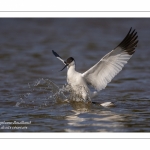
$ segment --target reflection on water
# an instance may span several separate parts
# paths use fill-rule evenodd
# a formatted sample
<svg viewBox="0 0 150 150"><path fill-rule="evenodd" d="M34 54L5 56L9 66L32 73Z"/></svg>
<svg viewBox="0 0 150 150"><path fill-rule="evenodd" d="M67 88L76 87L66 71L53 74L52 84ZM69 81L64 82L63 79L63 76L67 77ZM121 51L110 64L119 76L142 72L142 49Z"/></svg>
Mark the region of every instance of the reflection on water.
<svg viewBox="0 0 150 150"><path fill-rule="evenodd" d="M18 121L31 122L31 124L27 125L27 129L2 129L0 125L0 132L87 132L150 132L150 119L149 115L150 111L150 89L149 85L150 73L149 49L150 29L150 19L118 18L85 18L72 18L22 19L4 19L0 18L0 75L1 79L0 90L0 122L4 121L9 122ZM134 55L125 67L113 80L106 89L101 91L98 97L92 100L97 103L110 102L114 103L116 107L103 107L97 104L87 103L81 101L77 102L71 100L68 93L63 91L66 84L66 70L61 72L59 71L64 65L53 56L51 50L55 50L65 59L72 56L76 59L77 71L84 72L92 66L107 53L119 44L131 27L135 28L138 32L139 40L138 46Z"/></svg>
<svg viewBox="0 0 150 150"><path fill-rule="evenodd" d="M89 113L87 110L87 112L82 110L83 111L74 111L74 114L69 116L68 115L66 119L68 122L68 126L66 130L67 131L72 132L76 131L78 132L82 131L83 132L89 130L87 131L94 132L98 132L115 131L119 131L123 132L124 131L123 124L120 122L119 121L122 121L123 119L124 118L110 111L106 111L94 112L93 111Z"/></svg>

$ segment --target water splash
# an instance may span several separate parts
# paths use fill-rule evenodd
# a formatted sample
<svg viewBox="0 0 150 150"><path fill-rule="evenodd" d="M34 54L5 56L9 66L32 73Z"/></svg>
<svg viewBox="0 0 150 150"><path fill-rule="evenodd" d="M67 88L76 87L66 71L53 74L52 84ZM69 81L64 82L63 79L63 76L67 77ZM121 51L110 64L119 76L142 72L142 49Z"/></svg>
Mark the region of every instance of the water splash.
<svg viewBox="0 0 150 150"><path fill-rule="evenodd" d="M32 83L28 83L28 92L22 95L21 94L19 100L16 104L16 107L35 107L33 108L42 107L47 107L51 105L54 105L58 103L69 103L70 101L85 102L90 102L91 100L89 95L87 98L87 100L84 100L81 96L82 93L78 93L73 90L70 85L66 84L61 87L60 87L54 83L54 82L49 79L45 79L41 78ZM78 88L78 91L82 92L84 89L85 91L84 87L80 86L76 88Z"/></svg>
<svg viewBox="0 0 150 150"><path fill-rule="evenodd" d="M59 87L54 83L50 80L49 79L45 79L41 78L32 83L28 83L28 92L22 95L21 94L19 100L16 104L17 107L21 106L24 107L45 107L50 105L54 105L59 99L63 99L62 100L66 98L64 94L60 92Z"/></svg>
<svg viewBox="0 0 150 150"><path fill-rule="evenodd" d="M82 102L91 102L90 94L89 93L84 86L76 86L75 89L77 90L71 89L73 88L69 85L66 85L66 87L64 87L64 91L67 90L65 91L69 92L69 98L71 101ZM82 92L86 93L87 96L86 99L83 99L82 94Z"/></svg>

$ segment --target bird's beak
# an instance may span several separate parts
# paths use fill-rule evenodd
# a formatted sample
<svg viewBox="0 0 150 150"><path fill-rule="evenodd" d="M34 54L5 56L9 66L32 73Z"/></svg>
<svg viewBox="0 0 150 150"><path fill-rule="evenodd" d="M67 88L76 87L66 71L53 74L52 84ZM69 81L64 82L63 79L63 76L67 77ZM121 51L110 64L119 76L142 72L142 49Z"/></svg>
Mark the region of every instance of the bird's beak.
<svg viewBox="0 0 150 150"><path fill-rule="evenodd" d="M63 68L64 69L59 70L61 71L65 69L68 65L67 63Z"/></svg>

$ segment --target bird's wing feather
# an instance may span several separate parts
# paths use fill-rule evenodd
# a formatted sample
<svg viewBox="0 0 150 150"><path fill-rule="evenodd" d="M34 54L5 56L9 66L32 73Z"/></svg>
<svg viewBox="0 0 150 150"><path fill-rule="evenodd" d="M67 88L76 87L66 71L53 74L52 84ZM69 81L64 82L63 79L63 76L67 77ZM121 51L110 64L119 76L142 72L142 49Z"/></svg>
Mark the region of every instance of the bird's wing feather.
<svg viewBox="0 0 150 150"><path fill-rule="evenodd" d="M53 50L52 51L53 53L55 57L56 57L66 65L65 61Z"/></svg>
<svg viewBox="0 0 150 150"><path fill-rule="evenodd" d="M88 70L82 74L82 75L88 83L92 85L97 91L99 91L105 88L110 81L119 73L127 62L132 56L132 55L135 51L135 47L136 47L138 42L137 37L138 39L137 33L134 29L132 32L132 28L131 28L126 36L118 46L113 50L107 54L96 64Z"/></svg>

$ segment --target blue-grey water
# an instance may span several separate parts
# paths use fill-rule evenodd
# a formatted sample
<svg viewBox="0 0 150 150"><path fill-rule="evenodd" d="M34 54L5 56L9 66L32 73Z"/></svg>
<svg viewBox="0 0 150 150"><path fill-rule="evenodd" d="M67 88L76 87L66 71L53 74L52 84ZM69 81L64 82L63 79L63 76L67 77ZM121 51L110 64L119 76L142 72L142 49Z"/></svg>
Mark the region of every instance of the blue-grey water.
<svg viewBox="0 0 150 150"><path fill-rule="evenodd" d="M3 132L150 132L150 18L61 18L29 18L0 18L0 100L0 131ZM66 59L71 56L75 58L78 72L84 72L92 66L111 50L117 46L129 31L130 27L135 28L138 33L139 42L134 55L119 74L112 80L105 89L100 92L98 96L92 101L101 102L114 102L115 107L105 107L89 104L82 102L66 102L63 94L57 95L55 93L66 84L66 73L67 69L61 72L59 71L64 65L57 59L53 55L51 50L55 50L62 58Z"/></svg>

